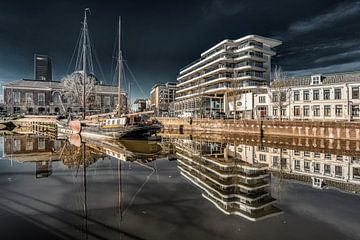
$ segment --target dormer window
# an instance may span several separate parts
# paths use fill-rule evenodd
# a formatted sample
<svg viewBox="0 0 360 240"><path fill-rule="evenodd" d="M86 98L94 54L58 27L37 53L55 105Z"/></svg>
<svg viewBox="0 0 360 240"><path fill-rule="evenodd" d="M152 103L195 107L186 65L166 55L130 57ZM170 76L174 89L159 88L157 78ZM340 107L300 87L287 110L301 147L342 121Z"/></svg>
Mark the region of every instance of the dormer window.
<svg viewBox="0 0 360 240"><path fill-rule="evenodd" d="M323 77L320 75L312 75L311 78L311 85L317 85L322 84Z"/></svg>

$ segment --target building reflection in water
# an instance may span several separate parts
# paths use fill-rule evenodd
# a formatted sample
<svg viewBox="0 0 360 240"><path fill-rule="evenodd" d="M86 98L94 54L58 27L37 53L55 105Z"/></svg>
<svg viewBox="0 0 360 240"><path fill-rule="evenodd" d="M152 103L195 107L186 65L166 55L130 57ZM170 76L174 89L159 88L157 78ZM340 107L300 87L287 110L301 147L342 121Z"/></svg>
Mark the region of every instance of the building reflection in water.
<svg viewBox="0 0 360 240"><path fill-rule="evenodd" d="M281 213L281 210L274 206L276 200L271 196L270 183L270 175L266 164L245 161L239 160L231 150L228 144L201 142L186 140L176 142L178 161L181 174L190 181L203 190L203 197L207 199L226 214L232 214L241 216L251 221L255 221Z"/></svg>
<svg viewBox="0 0 360 240"><path fill-rule="evenodd" d="M187 136L185 135L163 134L163 141L173 143L176 147L180 171L183 176L201 189L204 197L210 201L222 211L227 214L237 214L254 221L277 214L281 211L276 206L276 200L271 197L270 174L274 176L280 185L273 183L273 190L280 186L283 179L305 182L316 188L330 187L344 191L353 192L360 192L360 143L355 141L307 138L259 138L259 136L226 136L207 134Z"/></svg>

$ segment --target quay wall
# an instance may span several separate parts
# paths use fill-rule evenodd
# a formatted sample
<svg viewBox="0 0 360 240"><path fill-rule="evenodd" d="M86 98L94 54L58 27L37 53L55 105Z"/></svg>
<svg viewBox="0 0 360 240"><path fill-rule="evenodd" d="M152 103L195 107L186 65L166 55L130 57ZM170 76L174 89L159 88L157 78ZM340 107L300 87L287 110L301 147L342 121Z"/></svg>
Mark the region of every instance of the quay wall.
<svg viewBox="0 0 360 240"><path fill-rule="evenodd" d="M183 119L173 118L157 118L164 126L164 130L169 130L212 133L251 134L257 134L265 136L269 136L274 135L278 136L307 137L337 139L360 140L360 122L349 122L311 121L293 121L285 120L281 121L277 120L232 120L193 119L192 121Z"/></svg>

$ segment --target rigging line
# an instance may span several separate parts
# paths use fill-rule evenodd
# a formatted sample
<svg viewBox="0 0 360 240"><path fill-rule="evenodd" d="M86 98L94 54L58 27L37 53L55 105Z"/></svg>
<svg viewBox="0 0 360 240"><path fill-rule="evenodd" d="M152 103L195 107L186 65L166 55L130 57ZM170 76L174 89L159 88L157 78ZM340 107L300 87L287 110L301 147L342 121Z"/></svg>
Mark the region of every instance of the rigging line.
<svg viewBox="0 0 360 240"><path fill-rule="evenodd" d="M80 69L80 65L82 57L81 42L83 42L83 39L84 35L82 31L80 33L80 38L77 48L77 54L75 66L75 71L79 70Z"/></svg>
<svg viewBox="0 0 360 240"><path fill-rule="evenodd" d="M112 53L111 57L112 55L111 68L110 72L110 76L111 78L114 74L115 75L114 65L116 66L115 62L117 58L116 47L118 36L116 33L116 37L114 39L113 49ZM114 80L112 77L111 81L111 85L112 85Z"/></svg>
<svg viewBox="0 0 360 240"><path fill-rule="evenodd" d="M66 73L69 74L69 72L70 68L75 56L78 44L79 44L81 36L81 33L79 33L77 39L75 46L73 50L72 56L70 61L68 65Z"/></svg>
<svg viewBox="0 0 360 240"><path fill-rule="evenodd" d="M106 80L106 79L102 68L100 64L100 63L95 47L94 48L93 44L91 44L90 47L93 51L94 53L95 59L100 71L101 77L102 77L105 82Z"/></svg>
<svg viewBox="0 0 360 240"><path fill-rule="evenodd" d="M93 51L92 45L90 40L89 31L86 31L86 36L87 44L86 48L88 49L87 54L88 52L87 60L88 58L89 68L89 73L95 74L94 73L94 68L92 54L92 49Z"/></svg>
<svg viewBox="0 0 360 240"><path fill-rule="evenodd" d="M114 70L113 74L111 82L111 85L117 85L117 81L115 81L116 75L117 69L118 71L118 67L116 64L115 71ZM116 82L116 84L113 83Z"/></svg>
<svg viewBox="0 0 360 240"><path fill-rule="evenodd" d="M149 168L153 171L146 177L146 179L143 184L142 184L134 195L131 199L128 205L124 211L123 210L123 215L124 217L129 207L131 206L135 199L138 194L139 193L140 193L143 188L150 179L153 174L154 174L155 170L149 166L145 164L141 163L137 161L133 162L136 163L140 165L141 166L148 168Z"/></svg>
<svg viewBox="0 0 360 240"><path fill-rule="evenodd" d="M130 68L127 63L128 62L124 61L125 62L125 66L126 66L131 76L134 80L137 86L141 92L142 95L145 99L146 97L147 96L142 88L139 84Z"/></svg>

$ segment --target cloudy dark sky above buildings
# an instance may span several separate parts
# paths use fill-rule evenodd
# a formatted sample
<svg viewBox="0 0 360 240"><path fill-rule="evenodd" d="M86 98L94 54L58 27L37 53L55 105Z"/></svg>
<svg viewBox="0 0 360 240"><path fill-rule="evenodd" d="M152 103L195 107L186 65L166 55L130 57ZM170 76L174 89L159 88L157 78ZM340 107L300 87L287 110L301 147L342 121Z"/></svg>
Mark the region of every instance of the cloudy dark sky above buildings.
<svg viewBox="0 0 360 240"><path fill-rule="evenodd" d="M154 83L160 82L175 81L180 68L197 59L202 52L224 39L236 39L248 34L257 34L263 36L276 38L283 41L283 45L277 48L278 55L273 59L273 65L280 65L290 75L301 75L313 73L323 73L360 70L360 1L303 0L262 1L252 0L242 1L238 0L180 1L141 0L117 1L98 0L88 1L60 0L54 1L33 1L4 0L0 1L0 81L4 82L33 77L33 53L48 54L53 59L54 79L59 79L75 67L69 65L81 26L84 8L88 7L92 10L89 19L89 32L103 73L96 67L98 77L110 83L118 16L121 15L123 20L123 50L126 60L144 91L144 95L134 86L135 96L144 97Z"/></svg>

